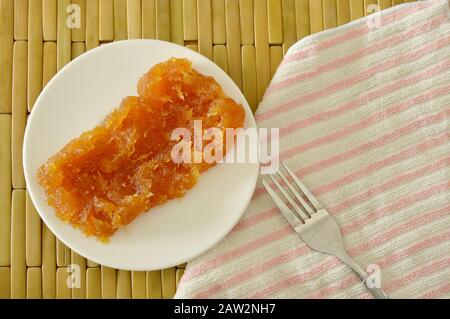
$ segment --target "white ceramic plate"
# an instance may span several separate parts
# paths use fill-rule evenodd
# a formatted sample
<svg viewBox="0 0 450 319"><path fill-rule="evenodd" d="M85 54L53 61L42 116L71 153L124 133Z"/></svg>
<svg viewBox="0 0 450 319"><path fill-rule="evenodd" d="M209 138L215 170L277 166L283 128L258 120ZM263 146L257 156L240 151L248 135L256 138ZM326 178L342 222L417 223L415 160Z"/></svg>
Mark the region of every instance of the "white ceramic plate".
<svg viewBox="0 0 450 319"><path fill-rule="evenodd" d="M37 183L36 173L39 167L52 155L61 149L67 142L100 123L120 102L127 95L137 95L136 84L141 75L154 65L171 57L185 57L193 62L193 67L204 74L213 76L221 85L225 93L243 105L246 111L245 127L256 127L252 113L243 95L226 73L208 59L182 46L155 40L130 40L111 43L87 52L64 67L48 84L39 97L29 118L24 141L24 169L29 193L41 217L53 233L65 244L79 254L95 262L111 267L130 270L150 270L167 268L187 261L204 252L220 241L237 223L249 203L256 184L259 167L259 163L233 164L219 164L201 176L197 185L181 200L173 200L146 213L141 215L110 238L110 243L104 244L94 238L87 238L78 230L60 221L53 208L47 204L44 189Z"/></svg>

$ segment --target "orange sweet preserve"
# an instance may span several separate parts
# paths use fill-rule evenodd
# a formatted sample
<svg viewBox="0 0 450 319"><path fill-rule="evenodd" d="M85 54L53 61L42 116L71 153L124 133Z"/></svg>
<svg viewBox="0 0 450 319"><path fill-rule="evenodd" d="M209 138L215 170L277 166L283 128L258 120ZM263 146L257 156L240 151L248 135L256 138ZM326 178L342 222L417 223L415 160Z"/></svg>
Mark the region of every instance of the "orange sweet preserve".
<svg viewBox="0 0 450 319"><path fill-rule="evenodd" d="M200 174L215 164L180 162L172 161L171 150L178 141L171 139L172 131L177 128L186 128L193 133L194 120L202 120L203 131L210 127L217 127L224 132L226 128L238 128L243 126L245 112L242 106L226 96L219 85L213 78L201 74L192 68L189 60L173 58L155 66L142 76L138 84L138 96L129 96L124 99L119 107L108 116L103 123L73 140L41 166L38 172L39 181L46 191L49 204L55 208L57 215L64 221L80 229L88 236L93 235L104 241L123 226L129 223L140 214L171 199L181 197L196 184Z"/></svg>

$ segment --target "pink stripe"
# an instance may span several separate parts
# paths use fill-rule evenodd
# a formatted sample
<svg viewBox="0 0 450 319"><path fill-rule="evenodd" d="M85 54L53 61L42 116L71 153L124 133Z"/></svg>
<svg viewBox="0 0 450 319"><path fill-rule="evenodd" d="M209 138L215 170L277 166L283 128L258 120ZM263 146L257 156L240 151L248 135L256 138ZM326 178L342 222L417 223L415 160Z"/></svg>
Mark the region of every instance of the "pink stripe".
<svg viewBox="0 0 450 319"><path fill-rule="evenodd" d="M449 283L439 288L428 292L419 297L419 298L426 299L435 299L440 297L441 296L450 292L450 283Z"/></svg>
<svg viewBox="0 0 450 319"><path fill-rule="evenodd" d="M310 279L317 277L327 270L331 270L335 265L325 263L306 273L308 276L301 274L293 276L268 287L249 298L261 298L273 295L275 293L283 290L297 284L301 284ZM389 256L380 261L376 262L381 268L385 268L390 265L416 252L427 248L431 246L430 244L435 244L448 240L450 237L450 232L448 232L434 237L409 248L396 255ZM318 294L323 296L326 294L319 291ZM332 260L338 261L336 258ZM323 267L324 264L328 267ZM355 275L351 276L355 278Z"/></svg>
<svg viewBox="0 0 450 319"><path fill-rule="evenodd" d="M337 35L336 37L322 41L308 48L291 53L283 60L283 64L314 54L318 53L324 50L346 42L364 34L371 32L373 30L365 23L360 26L352 29L345 33ZM413 6L400 9L391 13L381 14L380 17L381 26L385 26L390 23L423 9L431 7L437 3L429 2L421 2L423 3L418 3Z"/></svg>
<svg viewBox="0 0 450 319"><path fill-rule="evenodd" d="M392 59L387 60L356 75L338 82L334 83L327 87L306 95L298 97L290 101L275 107L273 107L269 110L265 112L256 114L256 118L258 122L264 121L282 113L299 107L303 104L311 102L315 100L329 95L338 91L344 90L351 86L355 85L373 76L374 74L382 72L407 62L413 61L430 53L446 46L450 43L450 36L446 36L432 43L428 43L426 44L418 50L413 52L409 52L403 55L397 56Z"/></svg>
<svg viewBox="0 0 450 319"><path fill-rule="evenodd" d="M296 174L304 178L304 177L320 171L326 168L332 167L332 166L357 156L372 149L383 146L388 143L392 142L401 137L409 133L411 133L421 128L442 120L447 118L450 114L448 110L438 113L427 117L396 130L375 140L360 145L346 152L332 156L326 159L316 162L296 171ZM260 186L256 191L257 194L253 196L255 198L264 193L264 189Z"/></svg>
<svg viewBox="0 0 450 319"><path fill-rule="evenodd" d="M261 264L246 271L240 273L222 282L220 282L201 292L193 296L193 298L205 298L212 295L229 288L237 284L250 279L272 268L285 263L291 261L295 259L299 256L303 255L310 250L305 244L301 244L295 249L287 252L283 254L269 260Z"/></svg>
<svg viewBox="0 0 450 319"><path fill-rule="evenodd" d="M450 231L445 233L429 238L421 242L417 243L405 250L398 252L398 251L381 260L377 262L381 269L386 268L393 264L418 252L419 251L424 250L430 247L436 246L439 244L450 240Z"/></svg>
<svg viewBox="0 0 450 319"><path fill-rule="evenodd" d="M316 162L297 171L296 174L304 178L304 177L352 158L371 150L383 146L419 129L448 118L450 115L450 110L445 110L435 114L431 115L396 130L379 138L360 145L348 151L335 155L323 160Z"/></svg>
<svg viewBox="0 0 450 319"><path fill-rule="evenodd" d="M292 122L292 123L280 129L280 135L283 136L297 132L298 130L307 128L307 127L320 122L331 119L337 116L341 116L347 112L364 105L378 98L393 92L411 85L422 80L427 80L434 76L442 73L450 68L450 61L445 61L421 73L416 74L408 78L403 79L390 83L387 85L358 98L355 100L344 103L333 109L327 109L322 112L301 120Z"/></svg>
<svg viewBox="0 0 450 319"><path fill-rule="evenodd" d="M399 162L424 152L429 149L443 144L443 143L447 142L450 137L450 133L445 133L436 138L426 141L423 143L402 151L390 157L377 162L372 163L361 169L330 183L319 186L311 191L318 196L325 194L351 182L358 180L358 179L378 170L382 168L385 168ZM255 199L266 193L263 187L258 186L252 198ZM272 182L270 186L274 186Z"/></svg>
<svg viewBox="0 0 450 319"><path fill-rule="evenodd" d="M352 134L356 133L382 121L403 111L418 104L426 102L438 97L450 94L450 85L430 90L423 94L415 97L407 101L382 110L370 116L359 122L353 124L331 134L317 138L307 143L296 146L286 150L281 153L281 158L283 159L290 158L296 155L330 143L346 137Z"/></svg>
<svg viewBox="0 0 450 319"><path fill-rule="evenodd" d="M393 228L385 232L380 234L376 237L359 245L353 247L348 249L348 253L352 256L357 256L394 238L400 235L408 232L433 222L443 217L450 215L450 206L446 206L446 207L433 211L429 213L421 214L416 218L406 223Z"/></svg>
<svg viewBox="0 0 450 319"><path fill-rule="evenodd" d="M416 253L431 247L439 245L439 244L450 240L450 231L427 239L421 242L415 244L402 251L392 254L387 257L383 260L377 262L381 269L386 268L395 263Z"/></svg>
<svg viewBox="0 0 450 319"><path fill-rule="evenodd" d="M424 267L405 276L394 281L390 282L385 285L385 290L388 292L393 291L407 285L412 283L418 279L426 276L443 269L450 265L450 258L445 258L447 259L440 260Z"/></svg>
<svg viewBox="0 0 450 319"><path fill-rule="evenodd" d="M344 185L346 185L380 169L387 167L418 155L432 148L443 144L449 141L450 137L450 132L446 132L438 137L430 140L428 140L423 143L402 151L392 156L377 162L372 163L361 169L327 184L318 187L313 189L313 193L319 196L332 191Z"/></svg>
<svg viewBox="0 0 450 319"><path fill-rule="evenodd" d="M392 214L401 209L409 206L412 204L428 198L431 196L450 190L450 182L446 182L441 184L433 185L429 188L413 194L393 203L393 204L378 209L353 222L343 226L341 229L343 235L346 235L356 230L360 230L369 223L379 219L389 214Z"/></svg>
<svg viewBox="0 0 450 319"><path fill-rule="evenodd" d="M363 287L362 283L361 285L361 280L355 275L357 274L352 274L351 276L347 277L344 279L335 284L330 285L325 288L320 290L317 292L312 294L307 297L309 299L323 299L330 295L338 293L343 291L352 286L358 285Z"/></svg>
<svg viewBox="0 0 450 319"><path fill-rule="evenodd" d="M218 256L194 268L191 268L182 278L183 281L186 281L198 276L210 269L218 266L221 264L237 258L247 253L283 238L290 234L294 234L294 233L290 225L287 224L282 227L270 233L265 235L245 244L240 246L235 249L224 254Z"/></svg>
<svg viewBox="0 0 450 319"><path fill-rule="evenodd" d="M272 207L262 212L258 212L256 213L252 216L247 218L241 219L241 221L236 225L232 231L232 233L236 233L254 225L258 223L262 222L271 218L278 214L278 210L276 207Z"/></svg>
<svg viewBox="0 0 450 319"><path fill-rule="evenodd" d="M319 265L304 273L299 274L278 282L273 285L268 287L249 297L251 299L257 299L266 297L272 295L273 293L281 291L289 287L294 285L303 283L316 277L320 274L342 264L336 257L328 256L324 257L328 260L327 261Z"/></svg>
<svg viewBox="0 0 450 319"><path fill-rule="evenodd" d="M430 174L450 165L450 157L448 157L440 160L429 165L423 167L419 169L394 178L385 183L376 186L362 193L352 197L328 209L331 214L335 215L340 213L347 209L365 201L375 196L388 190L409 182L423 176Z"/></svg>
<svg viewBox="0 0 450 319"><path fill-rule="evenodd" d="M373 53L377 53L386 48L389 48L397 44L405 41L409 39L427 32L435 28L449 19L448 13L441 14L434 18L405 32L396 34L394 36L387 38L382 41L366 47L363 47L352 53L334 60L324 65L320 65L312 71L298 74L275 83L272 82L266 93L266 96L275 91L288 87L301 81L308 80L326 72L329 72L335 69L346 65Z"/></svg>
<svg viewBox="0 0 450 319"><path fill-rule="evenodd" d="M281 255L275 257L246 271L237 274L228 279L217 284L195 295L194 298L205 298L235 285L251 278L281 264L289 262L307 253L310 249L302 243L300 246ZM392 229L365 243L349 249L349 255L356 256L382 244L390 239L431 222L449 214L450 212L450 205L427 214L421 214L418 218Z"/></svg>

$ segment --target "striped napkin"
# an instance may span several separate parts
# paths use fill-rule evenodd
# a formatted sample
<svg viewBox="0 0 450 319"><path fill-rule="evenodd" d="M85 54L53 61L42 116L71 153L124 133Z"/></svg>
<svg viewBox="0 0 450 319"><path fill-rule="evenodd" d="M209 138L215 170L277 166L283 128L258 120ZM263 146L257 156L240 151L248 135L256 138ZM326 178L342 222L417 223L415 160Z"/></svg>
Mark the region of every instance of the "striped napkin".
<svg viewBox="0 0 450 319"><path fill-rule="evenodd" d="M274 77L256 114L259 127L280 127L280 158L288 163L336 219L341 228L348 253L364 268L371 264L381 267L383 288L394 298L425 298L450 297L450 38L449 5L447 0L434 0L404 4L334 29L302 39L290 49ZM176 298L371 298L354 273L334 257L311 251L292 230L259 184L251 203L240 222L222 242L205 254L188 263L176 294Z"/></svg>

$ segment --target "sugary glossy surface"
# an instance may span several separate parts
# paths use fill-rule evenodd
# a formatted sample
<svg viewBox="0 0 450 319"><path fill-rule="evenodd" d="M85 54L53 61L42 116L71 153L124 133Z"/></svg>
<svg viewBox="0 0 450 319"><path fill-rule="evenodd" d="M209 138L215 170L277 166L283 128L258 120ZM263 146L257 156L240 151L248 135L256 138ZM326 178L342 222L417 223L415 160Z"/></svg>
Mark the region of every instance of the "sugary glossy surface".
<svg viewBox="0 0 450 319"><path fill-rule="evenodd" d="M92 235L105 240L123 226L129 223L141 213L174 198L181 197L196 184L200 173L212 167L215 163L173 163L171 156L171 150L178 141L171 140L172 131L177 128L186 128L193 134L193 120L202 120L203 130L217 126L223 133L226 128L235 128L242 127L245 117L245 112L241 105L226 97L217 83L212 77L205 76L192 69L190 62L184 59L172 59L155 66L138 80L138 97L131 96L124 99L119 107L109 115L103 123L73 140L41 166L38 172L39 181L46 191L49 204L54 207L58 216L63 220L82 230L87 235Z"/></svg>

